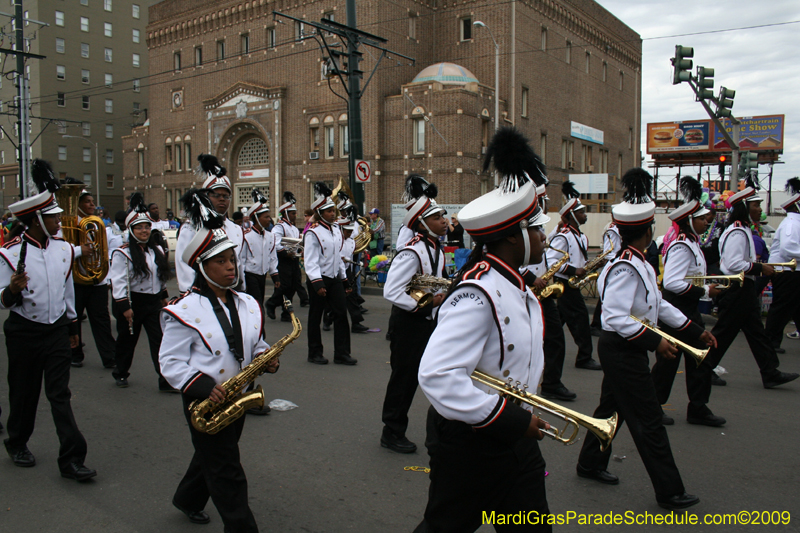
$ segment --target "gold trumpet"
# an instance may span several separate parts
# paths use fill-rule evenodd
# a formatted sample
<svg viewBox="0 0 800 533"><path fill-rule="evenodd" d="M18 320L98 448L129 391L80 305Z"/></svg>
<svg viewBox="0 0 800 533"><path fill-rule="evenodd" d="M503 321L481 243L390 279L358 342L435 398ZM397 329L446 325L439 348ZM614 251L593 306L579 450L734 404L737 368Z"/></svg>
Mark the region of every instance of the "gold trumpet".
<svg viewBox="0 0 800 533"><path fill-rule="evenodd" d="M795 271L797 266L797 262L796 259L792 259L791 261L783 263L763 263L763 265L767 265L775 267L782 267L792 269L790 270Z"/></svg>
<svg viewBox="0 0 800 533"><path fill-rule="evenodd" d="M560 430L554 427L549 430L541 429L542 433L569 446L576 441L581 425L597 437L600 442L601 451L606 449L613 439L617 426L618 414L614 413L609 419L601 419L593 418L563 407L553 402L544 399L527 391L527 385L522 385L518 382L514 383L510 377L507 382L475 369L471 376L472 379L500 392L502 396L512 400L518 405L525 403L537 409L565 421L566 425ZM569 436L564 435L571 426L573 428Z"/></svg>
<svg viewBox="0 0 800 533"><path fill-rule="evenodd" d="M721 280L721 283L718 283L717 289L723 290L724 289L728 289L733 281L738 281L741 286L744 280L744 273L743 271L736 275L723 275L701 276L690 276L683 279L688 280L692 280L692 284L696 286L703 286L705 281L712 282L712 280Z"/></svg>
<svg viewBox="0 0 800 533"><path fill-rule="evenodd" d="M646 328L657 333L665 339L671 344L682 350L694 358L698 366L701 364L709 352L710 348L704 350L696 348L679 340L678 339L667 334L658 328L649 321L645 319L641 319L631 314L629 317L641 324Z"/></svg>

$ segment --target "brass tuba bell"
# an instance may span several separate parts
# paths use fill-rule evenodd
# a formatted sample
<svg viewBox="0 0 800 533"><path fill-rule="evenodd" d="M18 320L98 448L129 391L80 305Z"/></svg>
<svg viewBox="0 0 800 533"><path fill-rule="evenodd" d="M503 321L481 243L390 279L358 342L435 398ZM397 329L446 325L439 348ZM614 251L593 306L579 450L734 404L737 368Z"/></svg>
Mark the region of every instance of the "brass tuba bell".
<svg viewBox="0 0 800 533"><path fill-rule="evenodd" d="M68 184L60 187L55 193L58 204L65 210L61 217L61 225L63 238L72 245L81 246L88 244L92 249L91 254L83 254L75 260L75 267L73 271L73 276L76 282L83 285L94 285L106 277L109 268L108 247L105 226L102 220L96 216L89 216L78 219L79 201L84 185Z"/></svg>

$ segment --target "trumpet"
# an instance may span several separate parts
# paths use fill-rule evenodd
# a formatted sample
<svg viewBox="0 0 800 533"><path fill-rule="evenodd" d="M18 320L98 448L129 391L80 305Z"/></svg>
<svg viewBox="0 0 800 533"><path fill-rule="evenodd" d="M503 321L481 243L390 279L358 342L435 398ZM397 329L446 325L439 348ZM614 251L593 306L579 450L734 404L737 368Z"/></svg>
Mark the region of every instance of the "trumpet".
<svg viewBox="0 0 800 533"><path fill-rule="evenodd" d="M791 269L791 271L795 271L797 266L797 262L796 259L792 259L791 261L783 263L763 263L763 265L767 265L775 267L782 267Z"/></svg>
<svg viewBox="0 0 800 533"><path fill-rule="evenodd" d="M303 253L303 249L302 239L300 238L282 237L280 242L284 247L286 251L299 255Z"/></svg>
<svg viewBox="0 0 800 533"><path fill-rule="evenodd" d="M696 286L703 286L705 281L712 282L715 282L711 280L721 280L717 288L721 290L728 289L733 281L738 281L741 286L744 280L744 273L743 271L736 275L723 275L701 276L690 276L683 279L688 280L692 280L692 284Z"/></svg>
<svg viewBox="0 0 800 533"><path fill-rule="evenodd" d="M698 366L701 364L709 352L710 348L703 350L694 347L681 341L676 338L669 335L664 332L645 319L641 319L633 315L629 317L638 322L648 329L657 333L665 339L671 344L682 350L694 358Z"/></svg>
<svg viewBox="0 0 800 533"><path fill-rule="evenodd" d="M609 249L605 250L593 260L586 263L584 267L586 273L583 277L573 276L568 280L570 287L577 289L581 289L586 285L599 277L599 272L595 272L597 271L607 255L611 253L614 249L614 245L611 241Z"/></svg>
<svg viewBox="0 0 800 533"><path fill-rule="evenodd" d="M475 369L471 376L472 379L500 392L501 395L513 401L518 405L525 403L563 421L567 424L561 429L553 427L549 430L541 429L545 435L566 445L572 444L576 441L581 425L597 437L600 442L601 451L606 449L612 442L618 424L618 416L616 412L609 419L601 419L593 418L563 407L553 402L544 399L527 391L527 385L522 385L518 382L512 384L513 380L511 378L506 382ZM566 432L572 428L570 434L566 437Z"/></svg>
<svg viewBox="0 0 800 533"><path fill-rule="evenodd" d="M441 290L448 290L453 282L453 279L441 278L435 276L420 274L415 274L407 286L406 291L417 303L418 308L422 308L432 303L434 298L433 292Z"/></svg>

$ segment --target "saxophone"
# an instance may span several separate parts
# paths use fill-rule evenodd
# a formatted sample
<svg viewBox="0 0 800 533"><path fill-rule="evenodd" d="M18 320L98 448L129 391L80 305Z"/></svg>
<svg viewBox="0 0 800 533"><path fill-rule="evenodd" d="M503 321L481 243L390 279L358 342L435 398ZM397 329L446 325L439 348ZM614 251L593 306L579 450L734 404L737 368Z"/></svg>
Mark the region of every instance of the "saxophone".
<svg viewBox="0 0 800 533"><path fill-rule="evenodd" d="M407 286L406 291L417 303L418 308L422 308L432 303L434 297L433 292L441 290L448 290L453 282L452 279L436 277L431 275L415 274Z"/></svg>
<svg viewBox="0 0 800 533"><path fill-rule="evenodd" d="M613 241L612 243L611 241L609 249L605 250L595 258L585 264L584 268L586 272L583 277L575 276L570 277L568 282L570 286L575 289L581 289L586 285L599 277L599 273L597 271L607 255L613 251L614 247Z"/></svg>
<svg viewBox="0 0 800 533"><path fill-rule="evenodd" d="M225 400L219 403L213 402L209 399L193 401L189 406L191 422L196 430L209 434L215 434L245 414L247 409L264 406L264 394L261 385L257 386L253 391L245 393L245 389L258 377L265 372L269 362L279 356L286 347L300 336L302 329L300 321L293 312L292 304L284 296L284 307L290 315L293 329L291 333L280 339L267 350L255 356L250 364L245 367L240 373L224 382L221 386L225 391Z"/></svg>
<svg viewBox="0 0 800 533"><path fill-rule="evenodd" d="M548 245L548 247L555 251L563 254L563 256L550 267L539 279L549 282L553 278L555 274L569 259L569 253L565 251L554 248ZM555 282L557 283L550 284L541 290L533 289L533 293L541 300L553 295L557 298L563 294L564 288L563 284L560 282Z"/></svg>

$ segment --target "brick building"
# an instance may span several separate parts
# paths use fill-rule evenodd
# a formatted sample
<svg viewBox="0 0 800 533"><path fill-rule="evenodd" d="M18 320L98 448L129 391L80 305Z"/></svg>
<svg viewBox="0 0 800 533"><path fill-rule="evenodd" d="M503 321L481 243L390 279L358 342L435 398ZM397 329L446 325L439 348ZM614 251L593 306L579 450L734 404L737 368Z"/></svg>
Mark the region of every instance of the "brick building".
<svg viewBox="0 0 800 533"><path fill-rule="evenodd" d="M364 156L372 165L374 180L365 186L367 208L377 206L384 212L400 200L405 175L412 172L426 173L439 187L442 203L465 203L492 187L490 176L481 173L482 153L495 127L495 46L489 31L472 23L482 21L493 33L499 47L499 124L515 125L526 134L547 165L555 207L560 205L559 184L571 173L607 173L609 182L639 161L641 37L592 0L533 0L512 2L412 0L356 2L359 29L388 39L387 47L417 60L413 66L392 58L383 59L362 100ZM345 22L345 1L236 1L166 0L150 8L147 38L151 74L150 83L149 122L123 139L125 191L141 190L151 200L175 209L180 194L199 182L192 172L199 152L214 153L224 163L236 188L233 209L249 204L249 191L256 185L268 193L274 208L283 190L293 190L302 209L310 203L312 183L347 176L347 107L340 81L322 77L322 52L308 25L273 17L272 10L313 22L323 18ZM378 58L365 50L362 68L368 75ZM613 194L586 199L591 203L614 203Z"/></svg>

